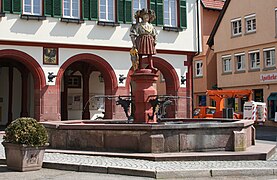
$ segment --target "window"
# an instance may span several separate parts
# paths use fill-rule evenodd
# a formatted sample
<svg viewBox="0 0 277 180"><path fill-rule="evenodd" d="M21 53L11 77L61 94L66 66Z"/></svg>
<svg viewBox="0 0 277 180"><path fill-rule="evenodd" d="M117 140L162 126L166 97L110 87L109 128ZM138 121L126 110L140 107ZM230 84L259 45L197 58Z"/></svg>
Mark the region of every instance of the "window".
<svg viewBox="0 0 277 180"><path fill-rule="evenodd" d="M245 29L246 33L256 32L256 16L254 13L253 15L247 16L245 18L245 22L246 26Z"/></svg>
<svg viewBox="0 0 277 180"><path fill-rule="evenodd" d="M176 27L177 25L176 12L177 14L176 9L176 0L164 0L164 26Z"/></svg>
<svg viewBox="0 0 277 180"><path fill-rule="evenodd" d="M23 14L36 15L41 15L41 11L42 5L41 0L24 0L23 3L24 5L23 10Z"/></svg>
<svg viewBox="0 0 277 180"><path fill-rule="evenodd" d="M251 51L253 52L249 52L250 69L259 69L260 67L260 58L259 51Z"/></svg>
<svg viewBox="0 0 277 180"><path fill-rule="evenodd" d="M79 0L63 0L63 15L64 17L73 18L79 18L79 8L80 10Z"/></svg>
<svg viewBox="0 0 277 180"><path fill-rule="evenodd" d="M114 1L112 0L99 0L100 4L99 9L100 7L99 14L99 20L101 21L105 21L114 22Z"/></svg>
<svg viewBox="0 0 277 180"><path fill-rule="evenodd" d="M163 28L170 31L171 30L178 31L182 29L187 27L187 19L186 0L159 0L150 0L150 6L149 8L155 11L156 15L156 20L152 23L158 26L163 26L168 27L170 28ZM176 8L178 7L179 9Z"/></svg>
<svg viewBox="0 0 277 180"><path fill-rule="evenodd" d="M198 101L198 105L201 106L206 106L206 95L199 95L198 98L199 96Z"/></svg>
<svg viewBox="0 0 277 180"><path fill-rule="evenodd" d="M264 49L263 52L264 50L264 55L265 67L270 67L275 66L275 49L273 48L269 48L271 49Z"/></svg>
<svg viewBox="0 0 277 180"><path fill-rule="evenodd" d="M239 54L235 54L236 68L237 71L240 71L245 70L245 54L243 53Z"/></svg>
<svg viewBox="0 0 277 180"><path fill-rule="evenodd" d="M235 19L231 21L232 35L232 36L236 36L241 35L242 31L241 23L241 19L239 18L240 19Z"/></svg>
<svg viewBox="0 0 277 180"><path fill-rule="evenodd" d="M224 73L229 72L233 71L232 70L231 65L231 56L224 56L222 57L223 65L223 71Z"/></svg>
<svg viewBox="0 0 277 180"><path fill-rule="evenodd" d="M147 7L147 5L146 0L134 0L133 3L133 14L132 12L133 22L137 21L136 20L134 17L135 12L138 10L140 10Z"/></svg>
<svg viewBox="0 0 277 180"><path fill-rule="evenodd" d="M195 73L196 77L202 77L203 75L203 62L201 61L195 61Z"/></svg>
<svg viewBox="0 0 277 180"><path fill-rule="evenodd" d="M70 88L81 88L81 76L77 75L72 75L68 77L67 78L67 87Z"/></svg>

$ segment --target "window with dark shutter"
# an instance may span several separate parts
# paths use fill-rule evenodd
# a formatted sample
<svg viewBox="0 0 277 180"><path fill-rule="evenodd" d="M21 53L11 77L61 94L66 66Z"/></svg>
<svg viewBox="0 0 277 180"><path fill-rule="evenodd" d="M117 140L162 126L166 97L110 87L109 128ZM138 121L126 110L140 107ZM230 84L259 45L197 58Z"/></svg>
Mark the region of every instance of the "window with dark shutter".
<svg viewBox="0 0 277 180"><path fill-rule="evenodd" d="M53 16L53 7L52 9L53 5L53 0L44 0L44 15L47 16Z"/></svg>
<svg viewBox="0 0 277 180"><path fill-rule="evenodd" d="M62 14L61 9L62 3L61 5L62 1L63 0L53 0L53 16L56 17L61 17Z"/></svg>
<svg viewBox="0 0 277 180"><path fill-rule="evenodd" d="M186 0L180 0L180 25L182 28L186 28L187 26L187 19L186 4Z"/></svg>
<svg viewBox="0 0 277 180"><path fill-rule="evenodd" d="M8 13L12 12L12 1L10 0L3 0L2 4L3 2L2 6L3 4L3 12L8 12Z"/></svg>
<svg viewBox="0 0 277 180"><path fill-rule="evenodd" d="M21 6L22 8L21 4L22 0L13 0L12 7L13 14L14 13L21 13Z"/></svg>
<svg viewBox="0 0 277 180"><path fill-rule="evenodd" d="M118 11L117 11L118 13L118 22L123 23L131 23L132 21L132 0L118 0L118 7L117 5Z"/></svg>
<svg viewBox="0 0 277 180"><path fill-rule="evenodd" d="M82 13L83 19L90 19L90 0L82 0Z"/></svg>
<svg viewBox="0 0 277 180"><path fill-rule="evenodd" d="M156 15L156 19L154 20L153 24L156 24L158 26L163 26L163 0L151 0L150 3L150 8L155 11Z"/></svg>
<svg viewBox="0 0 277 180"><path fill-rule="evenodd" d="M90 16L92 20L97 20L98 18L98 0L90 0Z"/></svg>

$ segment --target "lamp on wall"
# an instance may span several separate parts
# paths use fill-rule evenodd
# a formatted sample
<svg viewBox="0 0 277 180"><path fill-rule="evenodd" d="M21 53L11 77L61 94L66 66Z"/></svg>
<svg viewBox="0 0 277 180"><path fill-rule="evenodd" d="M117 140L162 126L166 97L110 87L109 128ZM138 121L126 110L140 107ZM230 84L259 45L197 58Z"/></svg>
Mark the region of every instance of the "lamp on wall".
<svg viewBox="0 0 277 180"><path fill-rule="evenodd" d="M102 74L101 73L98 77L100 83L104 82L104 79Z"/></svg>

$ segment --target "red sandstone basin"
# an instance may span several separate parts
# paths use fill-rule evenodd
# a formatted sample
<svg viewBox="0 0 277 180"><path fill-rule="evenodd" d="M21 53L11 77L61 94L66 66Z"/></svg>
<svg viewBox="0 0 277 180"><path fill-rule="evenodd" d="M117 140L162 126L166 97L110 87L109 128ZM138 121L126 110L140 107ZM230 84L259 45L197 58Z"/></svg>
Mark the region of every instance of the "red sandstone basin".
<svg viewBox="0 0 277 180"><path fill-rule="evenodd" d="M66 121L44 122L42 123L46 128L49 134L49 138L50 148L57 149L83 150L117 152L132 152L153 153L176 152L207 151L242 151L254 144L255 138L255 129L253 125L253 121L245 120L210 119L168 119L161 123L151 124L137 124L129 123L125 120L100 120L96 121L84 120L74 120Z"/></svg>

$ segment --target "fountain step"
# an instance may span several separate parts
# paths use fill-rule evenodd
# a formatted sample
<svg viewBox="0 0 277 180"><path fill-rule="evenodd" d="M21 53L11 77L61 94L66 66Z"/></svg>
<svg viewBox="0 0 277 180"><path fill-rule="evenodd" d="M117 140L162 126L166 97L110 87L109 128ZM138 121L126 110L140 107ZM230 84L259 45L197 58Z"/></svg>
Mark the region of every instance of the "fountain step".
<svg viewBox="0 0 277 180"><path fill-rule="evenodd" d="M255 146L251 146L246 149L246 151L236 151L238 152L230 151L220 151L198 152L188 152L166 153L127 153L105 152L90 151L72 150L50 149L45 150L48 153L59 153L70 154L81 155L104 156L113 157L128 158L139 159L155 161L224 161L247 160L266 160L270 158L274 154L275 150L275 144L267 144L258 142Z"/></svg>

